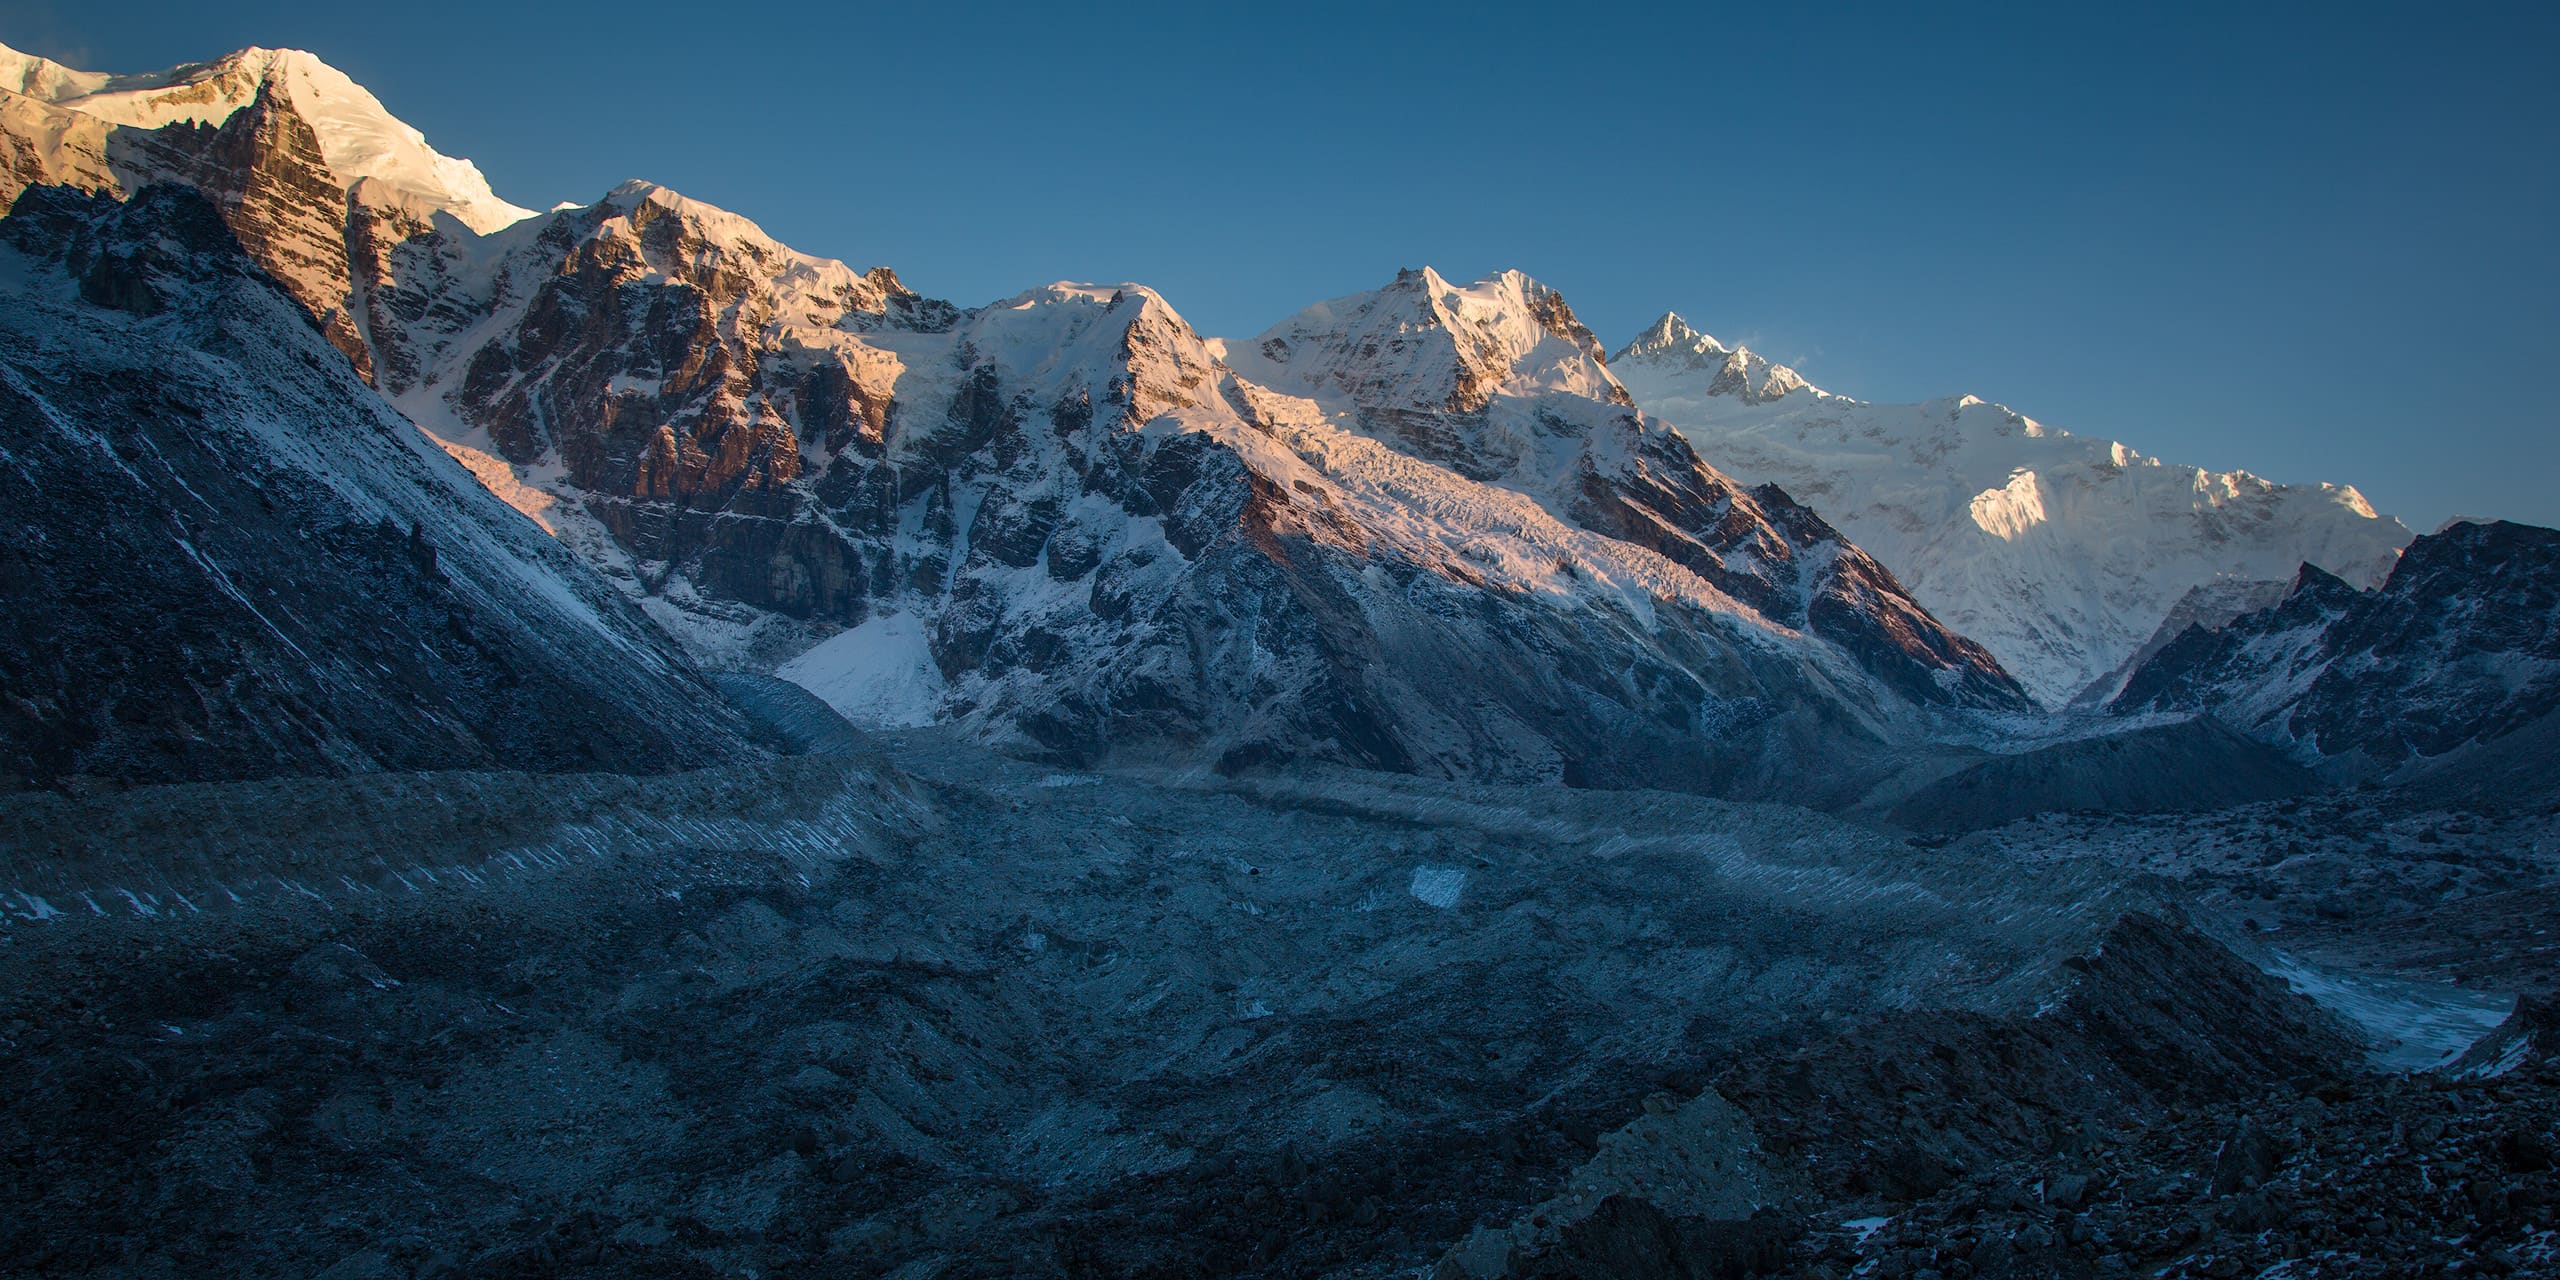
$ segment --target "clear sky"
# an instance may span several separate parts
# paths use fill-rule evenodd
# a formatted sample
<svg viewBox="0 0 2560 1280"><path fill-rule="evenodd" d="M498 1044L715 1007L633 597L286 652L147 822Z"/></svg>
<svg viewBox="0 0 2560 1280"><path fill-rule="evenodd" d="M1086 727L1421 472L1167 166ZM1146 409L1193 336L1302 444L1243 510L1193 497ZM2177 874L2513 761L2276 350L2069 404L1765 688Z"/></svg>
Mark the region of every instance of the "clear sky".
<svg viewBox="0 0 2560 1280"><path fill-rule="evenodd" d="M645 177L745 214L801 250L896 269L919 290L973 305L1057 278L1150 283L1207 333L1249 336L1308 302L1383 284L1399 266L1429 264L1458 279L1516 266L1556 286L1613 348L1665 308L1794 365L1831 390L1886 401L1967 392L2176 461L2354 485L2423 532L2455 513L2560 523L2560 392L2550 378L2560 335L2560 5L2206 6L1663 5L1245 5L779 4L553 3L0 0L0 41L93 70L143 71L255 44L309 48L364 83L443 151L477 160L502 196L531 207L592 199L625 177Z"/></svg>

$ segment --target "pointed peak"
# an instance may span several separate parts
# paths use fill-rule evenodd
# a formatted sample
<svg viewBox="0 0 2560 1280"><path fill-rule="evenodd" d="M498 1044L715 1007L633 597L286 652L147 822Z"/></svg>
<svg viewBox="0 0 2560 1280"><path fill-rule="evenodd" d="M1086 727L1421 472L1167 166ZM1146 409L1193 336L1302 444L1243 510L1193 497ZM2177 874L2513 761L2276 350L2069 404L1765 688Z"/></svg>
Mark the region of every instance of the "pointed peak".
<svg viewBox="0 0 2560 1280"><path fill-rule="evenodd" d="M2290 588L2279 605L2300 602L2315 606L2352 600L2364 593L2352 584L2314 563L2303 561Z"/></svg>
<svg viewBox="0 0 2560 1280"><path fill-rule="evenodd" d="M1627 407L1632 402L1606 367L1603 350L1556 290L1516 270L1495 273L1458 287L1427 266L1402 270L1384 287L1319 303L1281 322L1241 349L1253 376L1296 393L1341 398L1366 410L1472 413L1483 410L1496 395L1528 396L1561 393Z"/></svg>
<svg viewBox="0 0 2560 1280"><path fill-rule="evenodd" d="M1667 311L1611 357L1613 363L1631 360L1666 359L1676 360L1707 355L1721 356L1740 348L1728 348L1712 336L1692 327L1675 311Z"/></svg>
<svg viewBox="0 0 2560 1280"><path fill-rule="evenodd" d="M1023 291L995 304L999 308L1019 310L1035 307L1065 304L1098 306L1105 310L1129 305L1133 300L1142 308L1150 302L1170 309L1151 287L1129 282L1104 283L1062 279Z"/></svg>
<svg viewBox="0 0 2560 1280"><path fill-rule="evenodd" d="M311 128L328 173L346 190L370 178L399 188L452 214L473 231L485 234L533 215L496 197L475 165L433 151L420 132L390 114L371 93L316 55L304 50L251 47L211 60L134 75L79 72L12 50L0 50L0 86L117 127L152 131L175 123L219 127L260 101L289 110Z"/></svg>
<svg viewBox="0 0 2560 1280"><path fill-rule="evenodd" d="M1401 268L1389 284L1377 292L1382 296L1402 295L1411 297L1427 308L1436 308L1440 298L1453 290L1449 281L1428 264L1417 268Z"/></svg>
<svg viewBox="0 0 2560 1280"><path fill-rule="evenodd" d="M1036 312L1055 309L1064 312L1098 312L1119 328L1160 327L1192 343L1202 340L1186 320L1155 288L1132 282L1102 283L1061 280L1021 292L987 306L984 311Z"/></svg>
<svg viewBox="0 0 2560 1280"><path fill-rule="evenodd" d="M681 195L657 183L642 178L629 178L613 187L598 204L625 208L654 199L662 195L682 200Z"/></svg>
<svg viewBox="0 0 2560 1280"><path fill-rule="evenodd" d="M687 197L671 188L645 179L631 178L619 183L588 207L606 217L642 215L649 209L689 217L713 216L734 218L740 222L748 222L713 206Z"/></svg>
<svg viewBox="0 0 2560 1280"><path fill-rule="evenodd" d="M1667 311L1610 358L1613 366L1625 366L1630 377L1684 379L1701 376L1709 381L1704 394L1733 396L1750 405L1773 401L1802 389L1827 398L1792 368L1771 361L1740 344L1728 345L1690 325L1675 312Z"/></svg>

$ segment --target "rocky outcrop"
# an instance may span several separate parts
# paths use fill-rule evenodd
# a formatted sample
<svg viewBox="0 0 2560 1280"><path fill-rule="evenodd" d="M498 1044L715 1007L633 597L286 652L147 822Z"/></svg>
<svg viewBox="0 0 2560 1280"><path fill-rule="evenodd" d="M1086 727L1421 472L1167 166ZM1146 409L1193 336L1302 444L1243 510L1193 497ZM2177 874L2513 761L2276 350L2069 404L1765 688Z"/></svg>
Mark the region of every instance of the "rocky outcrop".
<svg viewBox="0 0 2560 1280"><path fill-rule="evenodd" d="M2526 727L2560 708L2560 532L2517 524L2465 522L2414 541L2380 589L2365 593L2307 565L2284 601L2213 630L2191 628L2136 670L2110 708L2118 713L2204 709L2338 777L2375 777L2398 773Z"/></svg>
<svg viewBox="0 0 2560 1280"><path fill-rule="evenodd" d="M2123 917L2088 952L2064 960L2057 989L2031 1019L1925 1015L1883 1018L1800 1052L1742 1064L1715 1081L1717 1091L1748 1115L1770 1149L1807 1158L1820 1195L1906 1202L1927 1199L1953 1184L1969 1168L2071 1142L2084 1123L2133 1124L2176 1108L2241 1098L2278 1083L2322 1078L2355 1061L2357 1044L2344 1025L2180 921L2137 912Z"/></svg>
<svg viewBox="0 0 2560 1280"><path fill-rule="evenodd" d="M162 781L458 767L667 770L750 752L750 730L638 612L524 519L481 492L361 382L282 289L244 254L216 207L190 189L163 185L123 203L47 187L28 190L0 230L37 267L0 298L0 433L12 465L0 473L0 613L0 770L16 785Z"/></svg>

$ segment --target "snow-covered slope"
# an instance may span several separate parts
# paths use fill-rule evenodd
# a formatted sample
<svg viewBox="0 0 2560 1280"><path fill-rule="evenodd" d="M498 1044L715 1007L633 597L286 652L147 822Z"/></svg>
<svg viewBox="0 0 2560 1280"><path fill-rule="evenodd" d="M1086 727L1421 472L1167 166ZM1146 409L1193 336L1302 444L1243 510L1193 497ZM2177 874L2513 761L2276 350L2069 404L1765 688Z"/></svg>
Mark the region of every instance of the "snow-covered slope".
<svg viewBox="0 0 2560 1280"><path fill-rule="evenodd" d="M313 330L297 303L243 255L216 209L193 191L163 185L124 202L56 190L30 192L0 225L0 577L8 603L0 618L0 773L48 787L91 776L131 782L457 767L658 771L713 762L748 750L749 729L660 631L554 541L485 492L371 390Z"/></svg>
<svg viewBox="0 0 2560 1280"><path fill-rule="evenodd" d="M2214 584L2287 582L2306 561L2367 588L2382 580L2411 534L2398 521L2379 516L2350 486L2274 484L2244 472L2214 472L2162 463L2120 444L2074 436L1968 395L1916 405L1871 404L1828 393L1746 349L1726 346L1668 314L1611 358L1611 368L1643 408L1678 425L1716 465L1748 480L1774 482L1810 505L1887 566L1933 614L1986 647L2048 706L2111 695L2114 678L2190 589Z"/></svg>

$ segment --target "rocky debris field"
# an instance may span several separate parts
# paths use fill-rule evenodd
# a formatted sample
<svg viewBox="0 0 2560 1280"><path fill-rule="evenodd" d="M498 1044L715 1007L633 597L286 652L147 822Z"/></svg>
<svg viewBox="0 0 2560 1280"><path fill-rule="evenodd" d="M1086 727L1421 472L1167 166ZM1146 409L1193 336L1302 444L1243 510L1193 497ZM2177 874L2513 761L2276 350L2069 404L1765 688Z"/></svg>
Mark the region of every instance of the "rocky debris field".
<svg viewBox="0 0 2560 1280"><path fill-rule="evenodd" d="M1813 1233L1776 1272L1909 1280L2045 1276L2266 1277L2293 1280L2364 1277L2551 1275L2560 1272L2559 1194L2551 1174L2560 1127L2560 1071L2547 1058L2492 1079L2381 1075L2341 1078L2172 1114L2138 1129L2089 1132L2045 1155L1988 1165L1917 1202L1882 1205Z"/></svg>
<svg viewBox="0 0 2560 1280"><path fill-rule="evenodd" d="M1319 771L1239 777L1073 773L1001 758L928 730L824 754L655 778L454 773L0 798L0 1203L0 1273L79 1276L1261 1276L1664 1276L1849 1274L2261 1273L2300 1245L2294 1267L2544 1264L2543 1174L2517 1163L2549 1145L2551 1082L2531 1027L2503 1031L2457 1082L2370 1072L2373 1009L2403 1007L2227 921L2239 871L2173 876L2122 857L2033 857L2030 823L1938 845L1781 806ZM2480 859L2501 877L2460 903L2531 891L2531 869ZM2258 830L2271 811L2180 819L2186 832ZM2248 1186L2214 1187L2244 1120L2251 1161ZM2530 956L2482 972L2526 978Z"/></svg>

